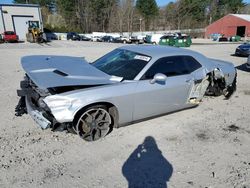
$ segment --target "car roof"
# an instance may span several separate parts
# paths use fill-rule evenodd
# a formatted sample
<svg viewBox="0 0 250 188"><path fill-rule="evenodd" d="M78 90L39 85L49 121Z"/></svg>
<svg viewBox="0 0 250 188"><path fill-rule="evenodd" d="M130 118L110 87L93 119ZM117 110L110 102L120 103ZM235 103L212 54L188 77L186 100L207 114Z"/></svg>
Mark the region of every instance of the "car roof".
<svg viewBox="0 0 250 188"><path fill-rule="evenodd" d="M190 50L182 48L168 46L158 45L128 45L117 48L119 49L123 49L128 50L141 54L146 55L151 57L151 63L150 61L149 66L151 65L157 60L164 57L173 56L183 56L181 55L187 56L191 56L194 58L207 69L210 70L213 68L213 65L209 59L203 55L197 52Z"/></svg>
<svg viewBox="0 0 250 188"><path fill-rule="evenodd" d="M119 48L122 49L133 51L142 54L157 58L164 57L172 55L188 55L195 56L200 55L198 56L202 55L198 53L193 51L181 48L167 46L155 45L126 45Z"/></svg>

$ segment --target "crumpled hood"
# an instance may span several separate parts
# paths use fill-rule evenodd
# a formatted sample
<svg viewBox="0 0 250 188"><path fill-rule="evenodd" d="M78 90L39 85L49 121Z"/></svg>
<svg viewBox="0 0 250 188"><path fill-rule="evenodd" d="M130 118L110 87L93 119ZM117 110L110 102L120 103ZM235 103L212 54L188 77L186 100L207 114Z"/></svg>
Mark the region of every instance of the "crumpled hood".
<svg viewBox="0 0 250 188"><path fill-rule="evenodd" d="M83 59L78 57L60 56L44 56L40 55L38 56L26 56L21 59L21 63L24 70L33 82L39 87L43 89L55 87L65 86L88 85L95 85L110 84L115 83L121 81L99 70L87 62Z"/></svg>

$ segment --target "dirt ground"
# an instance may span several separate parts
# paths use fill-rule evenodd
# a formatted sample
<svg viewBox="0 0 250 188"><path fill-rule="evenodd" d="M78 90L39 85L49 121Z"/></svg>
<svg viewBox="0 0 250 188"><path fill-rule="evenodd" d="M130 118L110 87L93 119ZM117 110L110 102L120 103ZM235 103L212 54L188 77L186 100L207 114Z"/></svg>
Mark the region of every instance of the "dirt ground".
<svg viewBox="0 0 250 188"><path fill-rule="evenodd" d="M211 58L216 58L233 62L238 70L238 88L235 94L227 101L222 97L206 97L198 107L182 111L117 129L103 139L95 142L85 142L75 135L64 132L53 132L49 130L41 130L27 114L22 117L14 117L14 109L18 101L16 91L24 74L20 64L20 57L27 55L45 54L50 55L64 55L84 57L89 61L93 60L120 45L118 44L110 44L85 42L58 41L48 44L0 44L0 119L0 188L21 187L28 188L52 187L111 188L138 187L149 188L153 187L186 188L192 187L203 188L250 188L250 73L243 67L247 59L231 56L238 44L202 45L193 45L191 49L202 53Z"/></svg>

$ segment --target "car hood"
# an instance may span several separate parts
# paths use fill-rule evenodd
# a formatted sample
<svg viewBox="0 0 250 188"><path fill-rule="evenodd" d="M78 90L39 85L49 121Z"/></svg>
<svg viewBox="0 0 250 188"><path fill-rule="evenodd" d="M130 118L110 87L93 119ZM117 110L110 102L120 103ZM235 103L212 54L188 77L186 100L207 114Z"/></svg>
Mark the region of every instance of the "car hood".
<svg viewBox="0 0 250 188"><path fill-rule="evenodd" d="M246 49L250 49L250 44L243 44L239 46L238 47L238 48L243 49L243 48Z"/></svg>
<svg viewBox="0 0 250 188"><path fill-rule="evenodd" d="M116 77L111 76L99 70L87 62L83 59L78 57L60 56L44 56L38 55L40 56L26 56L21 59L21 63L24 70L32 81L40 88L44 89L48 88L66 86L71 86L92 85L99 85L110 84L120 82L122 78Z"/></svg>

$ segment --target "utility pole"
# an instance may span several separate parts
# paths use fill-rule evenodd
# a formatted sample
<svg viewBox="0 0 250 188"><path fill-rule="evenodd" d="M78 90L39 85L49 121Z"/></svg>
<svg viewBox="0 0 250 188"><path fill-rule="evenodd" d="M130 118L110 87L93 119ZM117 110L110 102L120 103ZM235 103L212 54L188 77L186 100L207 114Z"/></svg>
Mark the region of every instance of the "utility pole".
<svg viewBox="0 0 250 188"><path fill-rule="evenodd" d="M142 32L142 18L138 19L140 20L140 32Z"/></svg>

